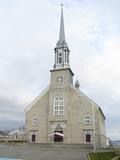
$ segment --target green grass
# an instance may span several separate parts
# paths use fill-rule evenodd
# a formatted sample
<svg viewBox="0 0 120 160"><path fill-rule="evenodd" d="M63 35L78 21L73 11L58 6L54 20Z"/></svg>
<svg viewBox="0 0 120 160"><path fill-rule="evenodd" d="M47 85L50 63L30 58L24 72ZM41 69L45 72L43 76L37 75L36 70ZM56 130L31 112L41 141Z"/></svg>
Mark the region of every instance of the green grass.
<svg viewBox="0 0 120 160"><path fill-rule="evenodd" d="M115 152L101 152L99 153L90 153L89 155L91 160L111 160L111 157L112 159L115 155Z"/></svg>

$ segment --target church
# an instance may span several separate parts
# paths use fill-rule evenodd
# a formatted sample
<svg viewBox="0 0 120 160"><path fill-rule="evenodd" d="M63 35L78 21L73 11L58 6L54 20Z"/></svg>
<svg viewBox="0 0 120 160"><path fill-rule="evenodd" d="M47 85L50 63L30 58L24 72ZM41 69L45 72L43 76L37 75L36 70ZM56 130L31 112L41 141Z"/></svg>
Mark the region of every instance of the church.
<svg viewBox="0 0 120 160"><path fill-rule="evenodd" d="M48 87L25 109L26 115L26 130L28 142L32 143L49 144L77 144L86 146L90 145L96 148L102 148L106 146L105 122L105 116L100 107L92 100L83 93L80 89L80 85L78 79L73 85L73 78L74 74L70 66L69 60L70 58L70 51L66 42L65 37L64 21L63 12L63 7L61 4L61 9L60 30L59 39L54 50L54 67L50 71L51 75L50 79L50 83Z"/></svg>

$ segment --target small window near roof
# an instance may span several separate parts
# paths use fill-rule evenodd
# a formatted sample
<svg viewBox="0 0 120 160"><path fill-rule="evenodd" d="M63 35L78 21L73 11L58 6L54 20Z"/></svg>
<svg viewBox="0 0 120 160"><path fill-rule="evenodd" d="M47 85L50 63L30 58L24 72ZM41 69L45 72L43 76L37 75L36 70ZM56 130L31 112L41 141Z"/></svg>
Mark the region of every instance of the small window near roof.
<svg viewBox="0 0 120 160"><path fill-rule="evenodd" d="M85 124L91 124L91 116L89 115L85 115Z"/></svg>
<svg viewBox="0 0 120 160"><path fill-rule="evenodd" d="M32 118L32 125L37 125L37 116L35 114Z"/></svg>

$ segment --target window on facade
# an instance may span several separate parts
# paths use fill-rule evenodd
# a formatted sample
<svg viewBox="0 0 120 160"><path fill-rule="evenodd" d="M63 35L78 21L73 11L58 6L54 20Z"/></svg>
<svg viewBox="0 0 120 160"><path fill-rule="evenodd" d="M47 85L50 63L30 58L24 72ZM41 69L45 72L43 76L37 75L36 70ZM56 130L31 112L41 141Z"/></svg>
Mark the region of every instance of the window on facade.
<svg viewBox="0 0 120 160"><path fill-rule="evenodd" d="M54 110L53 108L54 112L54 115L64 115L64 101L63 97L55 97L54 100Z"/></svg>
<svg viewBox="0 0 120 160"><path fill-rule="evenodd" d="M18 135L16 133L15 138L16 139L18 139Z"/></svg>
<svg viewBox="0 0 120 160"><path fill-rule="evenodd" d="M37 125L37 116L35 114L32 118L32 125Z"/></svg>
<svg viewBox="0 0 120 160"><path fill-rule="evenodd" d="M85 115L85 124L91 124L91 120L90 115Z"/></svg>

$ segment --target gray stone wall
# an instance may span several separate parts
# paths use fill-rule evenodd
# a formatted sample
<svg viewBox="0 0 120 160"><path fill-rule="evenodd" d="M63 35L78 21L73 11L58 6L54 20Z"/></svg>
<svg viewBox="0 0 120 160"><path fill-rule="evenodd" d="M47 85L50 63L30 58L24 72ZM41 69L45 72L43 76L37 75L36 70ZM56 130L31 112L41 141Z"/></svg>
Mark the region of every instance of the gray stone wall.
<svg viewBox="0 0 120 160"><path fill-rule="evenodd" d="M92 139L91 144L95 138L95 142L97 148L106 146L105 145L105 121L104 117L100 111L99 107L94 103L95 126L95 137L93 137L93 129L94 131L93 124L93 105L92 101L83 94L71 84L73 75L71 73L68 69L64 70L51 71L51 81L49 90L36 101L26 113L26 128L29 140L34 131L37 137L37 143L54 143L54 139L53 135L52 135L58 125L62 128L64 134L63 143L68 144L90 144L85 142L85 134L89 131L92 137ZM54 115L53 113L54 99L56 96L60 96L64 97L64 115ZM37 117L37 125L32 125L32 118L35 114ZM85 115L90 115L90 124L85 124ZM62 81L60 80L59 82L58 77L62 77Z"/></svg>

